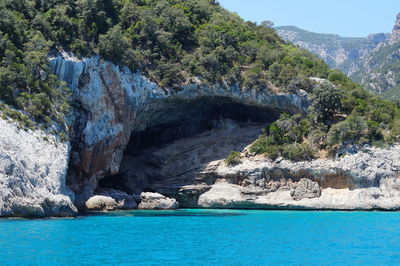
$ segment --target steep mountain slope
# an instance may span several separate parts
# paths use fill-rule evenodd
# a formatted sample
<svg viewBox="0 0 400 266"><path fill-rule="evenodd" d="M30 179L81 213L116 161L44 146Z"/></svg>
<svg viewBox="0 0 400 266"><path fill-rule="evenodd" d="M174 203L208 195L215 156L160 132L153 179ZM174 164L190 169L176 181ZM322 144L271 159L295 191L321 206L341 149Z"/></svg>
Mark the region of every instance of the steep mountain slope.
<svg viewBox="0 0 400 266"><path fill-rule="evenodd" d="M381 94L388 98L396 100L400 100L400 14L399 14L392 32L386 40L378 45L377 47L360 59L359 70L351 76L353 80L364 84L366 88Z"/></svg>
<svg viewBox="0 0 400 266"><path fill-rule="evenodd" d="M290 26L278 27L276 29L279 35L286 40L291 42L314 53L323 59L332 67L340 69L345 73L353 80L360 83L368 89L390 99L397 100L400 98L399 86L400 82L400 17L399 14L392 32L388 34L381 33L377 34L372 34L365 38L348 38L335 35L313 33Z"/></svg>
<svg viewBox="0 0 400 266"><path fill-rule="evenodd" d="M284 39L312 52L324 60L330 67L340 69L349 76L358 70L358 66L357 61L362 57L367 54L381 43L388 38L388 34L372 34L366 38L358 37L343 37L333 34L323 34L311 32L292 26L282 26L280 27L276 27L277 33Z"/></svg>

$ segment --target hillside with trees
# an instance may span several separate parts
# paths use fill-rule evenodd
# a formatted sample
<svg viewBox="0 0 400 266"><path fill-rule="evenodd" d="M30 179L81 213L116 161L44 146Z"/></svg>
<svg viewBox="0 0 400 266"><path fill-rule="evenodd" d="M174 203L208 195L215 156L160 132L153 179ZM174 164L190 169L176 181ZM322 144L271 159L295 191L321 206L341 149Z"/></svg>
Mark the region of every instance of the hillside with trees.
<svg viewBox="0 0 400 266"><path fill-rule="evenodd" d="M197 80L204 84L238 85L244 90L262 90L269 93L307 93L313 102L308 115L284 116L278 121L267 127L254 148L257 153L268 153L272 157L278 154L291 158L298 159L294 154L305 153L304 159L311 158L315 149L336 148L342 144L353 143L379 144L396 141L400 133L399 110L395 105L371 95L340 72L329 68L323 61L309 52L284 41L265 23L260 25L245 21L235 14L224 9L214 0L29 0L5 0L0 3L0 99L9 106L24 111L16 115L3 105L3 113L16 116L27 124L31 121L50 124L54 121L61 122L70 109L68 87L49 72L48 55L61 49L69 51L82 58L96 55L120 65L126 65L133 71L139 71L167 90L179 90L183 84L189 84ZM310 78L326 79L322 84Z"/></svg>

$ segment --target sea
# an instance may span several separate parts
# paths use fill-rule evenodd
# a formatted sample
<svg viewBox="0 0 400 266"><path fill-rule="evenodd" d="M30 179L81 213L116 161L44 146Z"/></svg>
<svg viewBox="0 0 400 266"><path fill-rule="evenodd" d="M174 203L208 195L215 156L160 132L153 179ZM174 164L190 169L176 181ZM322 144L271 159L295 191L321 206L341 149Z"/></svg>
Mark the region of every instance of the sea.
<svg viewBox="0 0 400 266"><path fill-rule="evenodd" d="M76 218L28 219L0 219L0 265L400 265L400 212L350 212L328 211L272 211L250 210L200 210L187 209L174 211L121 211L80 216Z"/></svg>

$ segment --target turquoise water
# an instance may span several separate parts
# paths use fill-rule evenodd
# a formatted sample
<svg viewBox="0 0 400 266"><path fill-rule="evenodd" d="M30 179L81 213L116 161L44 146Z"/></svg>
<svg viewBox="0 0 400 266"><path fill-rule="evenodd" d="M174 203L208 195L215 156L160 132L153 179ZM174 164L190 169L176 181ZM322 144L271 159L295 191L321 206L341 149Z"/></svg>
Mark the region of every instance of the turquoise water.
<svg viewBox="0 0 400 266"><path fill-rule="evenodd" d="M152 211L134 211L88 216L71 219L25 220L0 220L0 265L91 265L95 264L152 265L259 265L274 264L309 265L400 264L400 213L390 212L307 212L283 211L185 210L156 212Z"/></svg>

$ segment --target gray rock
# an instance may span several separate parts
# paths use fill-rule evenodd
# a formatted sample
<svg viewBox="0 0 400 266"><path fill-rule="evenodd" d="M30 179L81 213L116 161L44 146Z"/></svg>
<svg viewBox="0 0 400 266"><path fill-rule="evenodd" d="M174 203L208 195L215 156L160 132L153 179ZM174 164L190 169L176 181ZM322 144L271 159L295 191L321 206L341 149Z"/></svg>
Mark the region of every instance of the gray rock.
<svg viewBox="0 0 400 266"><path fill-rule="evenodd" d="M137 207L137 203L136 199L134 195L129 195L125 192L119 190L113 189L103 189L98 191L99 195L110 197L114 199L118 204L117 209L128 209L126 210L132 209L136 209Z"/></svg>
<svg viewBox="0 0 400 266"><path fill-rule="evenodd" d="M134 196L118 190L112 189L105 189L98 191L99 195L96 195L88 199L85 203L85 207L89 210L106 211L110 211L120 209L133 209L137 208L137 203Z"/></svg>
<svg viewBox="0 0 400 266"><path fill-rule="evenodd" d="M68 165L69 153L69 143L65 143L61 142L50 135L40 130L20 130L16 124L0 119L0 216L36 217L55 216L73 216L77 214L77 210L72 201L75 195L66 187L65 182Z"/></svg>
<svg viewBox="0 0 400 266"><path fill-rule="evenodd" d="M216 176L221 180L240 173L246 173L239 185L226 182L218 182L211 185L211 189L201 195L198 202L199 206L207 208L246 208L319 209L355 210L371 210L375 209L394 210L400 209L400 182L398 176L398 170L400 166L400 145L398 144L388 149L365 147L353 154L349 154L337 160L321 159L302 162L294 162L283 160L278 164L262 157L247 158L243 159L242 164L232 167L227 167L222 163L218 164L212 162L219 167L206 168L207 174ZM265 183L265 187L256 186L257 190L248 182L255 176L254 169L258 169L263 176L271 175L271 180Z"/></svg>
<svg viewBox="0 0 400 266"><path fill-rule="evenodd" d="M175 199L166 197L158 193L147 192L143 192L142 194L141 192L141 201L138 207L139 209L146 210L160 210L177 209L179 206L178 202Z"/></svg>
<svg viewBox="0 0 400 266"><path fill-rule="evenodd" d="M316 182L311 181L310 179L302 178L299 182L294 184L292 189L291 190L290 194L293 199L297 201L307 198L313 198L320 197L321 193L321 189L318 183Z"/></svg>
<svg viewBox="0 0 400 266"><path fill-rule="evenodd" d="M76 204L84 203L93 193L99 180L108 175L118 174L125 149L128 144L130 136L133 131L137 132L165 123L182 120L182 116L188 115L186 111L179 110L177 103L191 105L195 102L206 98L211 100L224 98L238 103L291 113L305 113L309 103L306 97L292 94L273 94L267 90L241 90L237 85L233 86L218 84L210 86L202 84L198 79L194 79L178 91L170 91L157 85L139 72L132 73L127 67L121 67L96 57L87 58L80 60L69 53L61 52L61 54L49 59L52 72L57 75L59 79L65 81L71 89L73 94L74 118L76 133L73 143L69 174L69 183L77 197Z"/></svg>
<svg viewBox="0 0 400 266"><path fill-rule="evenodd" d="M106 196L99 195L95 195L87 200L85 204L87 209L89 210L104 211L110 211L115 210L118 208L118 204L113 198Z"/></svg>
<svg viewBox="0 0 400 266"><path fill-rule="evenodd" d="M279 35L284 39L302 47L317 55L333 68L341 70L356 82L361 84L367 89L375 92L379 94L395 89L399 84L399 73L397 70L399 63L399 53L398 49L394 49L399 42L400 38L400 13L397 17L392 33L384 33L370 34L369 36L362 38L342 37L334 34L323 34L310 32L291 26L285 26L276 28ZM380 56L385 53L385 57Z"/></svg>

